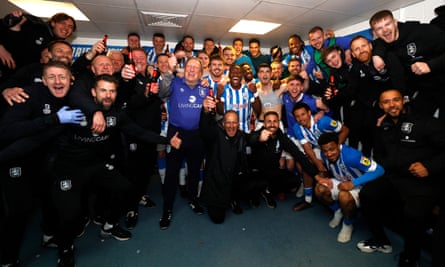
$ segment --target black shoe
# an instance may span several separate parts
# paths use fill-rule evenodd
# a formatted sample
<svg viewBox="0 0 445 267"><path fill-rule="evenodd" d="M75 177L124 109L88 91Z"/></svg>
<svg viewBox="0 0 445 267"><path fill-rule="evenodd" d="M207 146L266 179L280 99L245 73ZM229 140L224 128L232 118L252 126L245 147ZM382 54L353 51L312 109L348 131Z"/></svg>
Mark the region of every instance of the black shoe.
<svg viewBox="0 0 445 267"><path fill-rule="evenodd" d="M357 243L357 248L361 251L367 253L379 252L387 254L388 253L392 253L393 250L391 245L389 243L385 244L381 242L375 241L377 240L370 238L372 239L363 240Z"/></svg>
<svg viewBox="0 0 445 267"><path fill-rule="evenodd" d="M139 205L150 208L152 208L156 207L156 205L154 201L152 201L149 195L143 195L141 198L140 202L139 200Z"/></svg>
<svg viewBox="0 0 445 267"><path fill-rule="evenodd" d="M415 260L410 259L405 256L404 255L403 251L400 255L399 261L398 263L398 267L417 267L419 266L417 261Z"/></svg>
<svg viewBox="0 0 445 267"><path fill-rule="evenodd" d="M238 215L243 213L243 211L239 202L237 201L232 201L230 205L233 212L234 213Z"/></svg>
<svg viewBox="0 0 445 267"><path fill-rule="evenodd" d="M132 229L136 226L138 219L138 213L134 211L129 211L126 216L125 221L125 225L127 229Z"/></svg>
<svg viewBox="0 0 445 267"><path fill-rule="evenodd" d="M161 231L162 230L166 230L170 225L172 218L172 212L171 210L167 210L166 212L165 210L161 218L159 223Z"/></svg>
<svg viewBox="0 0 445 267"><path fill-rule="evenodd" d="M50 235L46 235L44 233L42 237L42 241L41 245L46 248L57 248L58 246L58 245L54 236Z"/></svg>
<svg viewBox="0 0 445 267"><path fill-rule="evenodd" d="M262 194L261 192L261 196L264 198L266 205L270 208L276 208L277 206L277 204L273 197L270 193L264 192Z"/></svg>
<svg viewBox="0 0 445 267"><path fill-rule="evenodd" d="M70 248L63 250L59 251L59 254L57 262L57 266L60 267L74 267L76 266L75 262L74 251L74 247L73 244Z"/></svg>
<svg viewBox="0 0 445 267"><path fill-rule="evenodd" d="M179 185L180 196L183 198L187 198L188 196L187 186L185 185Z"/></svg>
<svg viewBox="0 0 445 267"><path fill-rule="evenodd" d="M14 260L16 261L12 261L8 263L4 263L0 266L5 267L20 267L20 263L19 260Z"/></svg>
<svg viewBox="0 0 445 267"><path fill-rule="evenodd" d="M101 227L100 236L104 238L114 237L116 240L122 241L129 240L131 237L131 232L128 231L122 228L117 224L116 223L113 227L107 230L103 229L105 225Z"/></svg>
<svg viewBox="0 0 445 267"><path fill-rule="evenodd" d="M193 211L194 212L198 215L202 215L204 212L204 210L197 200L193 200L195 201L189 202L189 205Z"/></svg>

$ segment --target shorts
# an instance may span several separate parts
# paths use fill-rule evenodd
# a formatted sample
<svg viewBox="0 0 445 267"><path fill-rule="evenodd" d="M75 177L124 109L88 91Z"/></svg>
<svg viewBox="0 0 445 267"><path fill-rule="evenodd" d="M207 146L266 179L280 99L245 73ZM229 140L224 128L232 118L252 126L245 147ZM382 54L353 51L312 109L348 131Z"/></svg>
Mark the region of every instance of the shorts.
<svg viewBox="0 0 445 267"><path fill-rule="evenodd" d="M333 187L331 190L331 196L334 201L338 200L338 195L339 191L338 186L340 183L340 181L336 179L332 178L331 179L333 182ZM357 208L360 207L359 195L361 188L361 186L358 186L349 191L349 192L352 196L353 197Z"/></svg>

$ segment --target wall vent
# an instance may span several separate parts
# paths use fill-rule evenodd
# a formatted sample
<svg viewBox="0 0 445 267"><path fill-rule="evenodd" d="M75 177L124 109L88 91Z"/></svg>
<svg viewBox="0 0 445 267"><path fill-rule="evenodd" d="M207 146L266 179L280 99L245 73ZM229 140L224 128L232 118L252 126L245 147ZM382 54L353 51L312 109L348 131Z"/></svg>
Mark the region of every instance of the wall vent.
<svg viewBox="0 0 445 267"><path fill-rule="evenodd" d="M180 14L165 13L153 12L141 11L146 26L167 27L182 28L188 15Z"/></svg>

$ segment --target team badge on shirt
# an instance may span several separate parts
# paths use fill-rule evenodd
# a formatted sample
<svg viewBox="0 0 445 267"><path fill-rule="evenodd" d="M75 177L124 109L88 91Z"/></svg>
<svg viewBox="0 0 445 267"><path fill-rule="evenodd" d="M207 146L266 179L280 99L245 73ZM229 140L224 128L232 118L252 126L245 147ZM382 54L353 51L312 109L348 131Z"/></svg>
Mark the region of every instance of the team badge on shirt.
<svg viewBox="0 0 445 267"><path fill-rule="evenodd" d="M63 191L69 191L72 187L72 183L70 179L68 179L60 181L60 189Z"/></svg>
<svg viewBox="0 0 445 267"><path fill-rule="evenodd" d="M42 111L44 115L52 114L51 113L51 108L50 104L44 104L44 107Z"/></svg>
<svg viewBox="0 0 445 267"><path fill-rule="evenodd" d="M369 158L362 156L360 160L360 163L365 166L370 166L371 164L371 162Z"/></svg>
<svg viewBox="0 0 445 267"><path fill-rule="evenodd" d="M116 126L116 119L117 121L116 117L112 116L108 116L110 117L106 117L106 121L107 127Z"/></svg>
<svg viewBox="0 0 445 267"><path fill-rule="evenodd" d="M416 51L417 50L416 45L415 43L410 43L406 45L407 49L407 54L412 57L415 57Z"/></svg>
<svg viewBox="0 0 445 267"><path fill-rule="evenodd" d="M402 122L401 128L401 132L405 134L410 134L412 130L413 124L414 123L405 122L403 124Z"/></svg>
<svg viewBox="0 0 445 267"><path fill-rule="evenodd" d="M207 91L206 89L208 88L199 86L198 89L199 96L202 98L205 98L207 95Z"/></svg>
<svg viewBox="0 0 445 267"><path fill-rule="evenodd" d="M9 174L11 178L17 178L21 176L22 174L22 172L21 167L13 167L9 169Z"/></svg>

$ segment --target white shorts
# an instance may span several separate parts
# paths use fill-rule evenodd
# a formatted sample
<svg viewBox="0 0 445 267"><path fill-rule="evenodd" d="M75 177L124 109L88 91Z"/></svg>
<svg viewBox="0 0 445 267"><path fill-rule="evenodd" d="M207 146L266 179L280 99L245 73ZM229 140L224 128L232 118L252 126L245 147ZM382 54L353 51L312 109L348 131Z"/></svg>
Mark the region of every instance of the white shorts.
<svg viewBox="0 0 445 267"><path fill-rule="evenodd" d="M338 186L340 183L341 182L336 179L331 178L331 179L333 183L333 187L331 190L331 196L333 200L337 201L338 199L338 195L339 191ZM361 186L357 187L356 187L349 191L349 192L352 196L354 198L355 202L357 208L360 207L359 195L361 188Z"/></svg>

